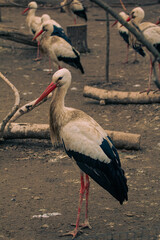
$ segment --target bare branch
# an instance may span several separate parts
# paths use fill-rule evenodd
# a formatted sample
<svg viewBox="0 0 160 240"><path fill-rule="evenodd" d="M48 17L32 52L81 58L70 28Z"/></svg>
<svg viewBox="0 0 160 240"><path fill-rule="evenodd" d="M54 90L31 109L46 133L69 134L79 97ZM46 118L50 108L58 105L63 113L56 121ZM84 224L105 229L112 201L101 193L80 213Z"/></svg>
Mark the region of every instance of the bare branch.
<svg viewBox="0 0 160 240"><path fill-rule="evenodd" d="M4 129L6 125L11 118L17 110L20 103L20 100L19 93L15 86L0 72L0 76L11 88L14 92L15 96L15 103L12 109L2 122L0 130L0 138L4 137L3 136Z"/></svg>
<svg viewBox="0 0 160 240"><path fill-rule="evenodd" d="M9 40L20 43L27 45L34 46L32 47L37 47L37 43L36 41L32 41L32 36L20 33L21 32L11 31L13 32L9 31L6 31L0 30L0 38L1 38Z"/></svg>
<svg viewBox="0 0 160 240"><path fill-rule="evenodd" d="M123 0L120 0L121 5L125 12L126 10L127 12L127 10L122 1Z"/></svg>
<svg viewBox="0 0 160 240"><path fill-rule="evenodd" d="M18 118L27 113L31 111L36 107L37 107L48 100L50 97L51 99L52 93L50 93L47 97L42 100L44 101L42 101L38 104L35 106L34 107L34 103L35 103L37 99L34 100L26 104L18 109L12 118L11 118L9 123L16 121Z"/></svg>

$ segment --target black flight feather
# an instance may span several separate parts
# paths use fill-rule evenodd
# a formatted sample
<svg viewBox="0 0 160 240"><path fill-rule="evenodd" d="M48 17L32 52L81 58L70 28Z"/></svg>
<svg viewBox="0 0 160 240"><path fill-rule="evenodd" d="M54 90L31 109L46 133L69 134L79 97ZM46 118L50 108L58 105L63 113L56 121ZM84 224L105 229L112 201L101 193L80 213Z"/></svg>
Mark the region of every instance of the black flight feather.
<svg viewBox="0 0 160 240"><path fill-rule="evenodd" d="M107 191L122 204L123 204L124 200L128 201L128 191L127 180L124 174L124 170L120 167L120 163L119 156L117 160L116 157L115 149L113 150L114 154L108 143L104 148L104 145L107 142L104 138L105 143L103 141L101 145L101 146L105 153L106 149L108 149L108 153L106 155L111 157L111 162L109 163L104 162L97 160L99 159L94 159L81 153L76 152L72 150L66 150L65 145L64 146L65 150L69 157L73 157L75 160L80 169L87 174L96 182Z"/></svg>

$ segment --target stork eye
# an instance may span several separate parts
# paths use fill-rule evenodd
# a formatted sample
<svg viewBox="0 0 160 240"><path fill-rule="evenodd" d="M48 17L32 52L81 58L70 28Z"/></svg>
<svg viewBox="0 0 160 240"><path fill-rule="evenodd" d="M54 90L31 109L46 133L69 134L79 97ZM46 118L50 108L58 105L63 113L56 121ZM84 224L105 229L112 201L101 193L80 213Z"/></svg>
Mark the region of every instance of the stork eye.
<svg viewBox="0 0 160 240"><path fill-rule="evenodd" d="M60 80L64 77L59 77L58 80Z"/></svg>

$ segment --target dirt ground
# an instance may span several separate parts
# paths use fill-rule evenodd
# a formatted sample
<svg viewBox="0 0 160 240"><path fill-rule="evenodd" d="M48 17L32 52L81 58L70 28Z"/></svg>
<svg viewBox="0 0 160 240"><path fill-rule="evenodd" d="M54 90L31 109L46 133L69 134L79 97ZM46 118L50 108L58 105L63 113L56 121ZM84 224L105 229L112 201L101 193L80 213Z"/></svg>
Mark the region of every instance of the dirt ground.
<svg viewBox="0 0 160 240"><path fill-rule="evenodd" d="M89 203L89 213L92 230L85 229L79 239L130 239L160 239L160 188L160 172L159 168L160 154L160 111L159 104L153 104L135 105L109 104L101 107L97 101L82 97L85 84L107 89L127 91L141 91L147 87L149 68L149 58L138 56L139 64L133 64L134 52L130 48L128 64L124 64L126 53L126 45L119 35L116 28L111 28L110 61L110 80L112 84L107 85L105 79L105 58L106 28L105 21L96 21L105 18L105 11L89 3L88 8L88 45L90 49L90 53L80 55L85 71L84 76L77 70L64 64L72 73L72 85L66 97L66 106L79 108L93 117L104 129L121 131L141 134L141 149L137 151L130 151L118 150L122 164L127 176L129 189L129 201L122 206L103 189L91 180ZM61 239L59 235L74 228L69 224L76 221L80 182L79 170L75 163L67 157L63 149L54 149L49 140L29 140L8 140L1 142L0 151L0 240L10 239L15 240L40 240ZM42 61L38 62L33 61L36 55L36 48L0 39L0 54L1 72L20 90L21 106L38 97L50 82L52 77L44 70L49 68L47 57L43 57ZM28 32L25 22L25 16L21 16L22 8L2 8L2 15L3 21L0 26L12 27L22 32ZM39 123L48 123L49 101L20 118L16 122ZM14 102L14 95L7 85L1 79L0 99L1 103L0 116L1 121L12 107ZM71 23L71 18L65 14L60 14L58 10L37 10L37 16L47 13L65 28ZM156 22L159 15L159 4L151 6L145 6L145 21ZM38 217L46 213L55 213L56 216L44 217ZM84 220L84 208L80 219ZM115 9L116 13L121 11L120 7ZM64 239L71 239L71 237L64 237ZM156 88L153 82L151 87ZM129 12L133 7L128 7Z"/></svg>

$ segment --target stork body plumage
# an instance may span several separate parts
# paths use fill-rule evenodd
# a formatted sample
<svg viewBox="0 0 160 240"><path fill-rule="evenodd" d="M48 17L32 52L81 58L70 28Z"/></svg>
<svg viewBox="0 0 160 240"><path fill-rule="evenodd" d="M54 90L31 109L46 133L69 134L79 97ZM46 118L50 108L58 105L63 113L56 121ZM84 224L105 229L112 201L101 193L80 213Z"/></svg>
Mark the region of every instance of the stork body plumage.
<svg viewBox="0 0 160 240"><path fill-rule="evenodd" d="M50 57L53 62L54 63L58 66L59 70L61 68L59 62L62 61L78 69L80 69L81 72L84 73L84 71L80 61L80 55L78 51L68 42L61 37L57 36L51 36L54 31L54 26L49 22L45 22L42 26L42 30L36 35L34 39L35 39L41 34L44 32L44 33L40 41L40 44L43 51L45 53Z"/></svg>
<svg viewBox="0 0 160 240"><path fill-rule="evenodd" d="M61 7L62 10L63 8L64 12L67 12L69 16L73 17L74 19L74 23L76 23L76 19L75 15L85 20L86 22L87 20L86 8L83 5L79 0L73 0L72 2L69 0L64 0L64 1L60 3Z"/></svg>
<svg viewBox="0 0 160 240"><path fill-rule="evenodd" d="M128 193L127 181L122 168L121 165L118 153L111 140L107 135L105 130L91 117L82 111L72 108L66 107L64 101L68 89L71 83L71 75L69 71L64 68L55 73L52 78L52 82L38 99L35 104L36 105L52 91L55 89L50 107L50 134L52 142L55 146L58 142L62 142L65 150L69 157L74 159L81 170L81 181L80 200L76 224L76 228L72 232L68 233L75 237L78 231L80 214L81 207L84 194L86 190L86 214L84 226L90 227L88 219L88 206L89 184L89 176L112 195L116 199L122 204L126 200L128 200L127 192ZM86 184L83 176L85 172L86 176Z"/></svg>
<svg viewBox="0 0 160 240"><path fill-rule="evenodd" d="M131 12L131 15L129 19L127 19L132 21L133 27L135 23L139 28L142 33L147 40L160 52L160 27L157 25L150 22L142 22L142 21L144 18L144 12L142 8L140 7L136 7L138 8L134 8ZM140 43L130 32L129 37L129 41L133 48L142 47L143 47L142 43ZM148 86L147 93L150 91L151 85L152 72L153 68L154 61L152 60L152 56L150 52L149 51L150 57L150 68L149 81ZM159 67L160 69L160 65L159 63ZM148 51L147 48L146 51Z"/></svg>

